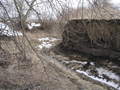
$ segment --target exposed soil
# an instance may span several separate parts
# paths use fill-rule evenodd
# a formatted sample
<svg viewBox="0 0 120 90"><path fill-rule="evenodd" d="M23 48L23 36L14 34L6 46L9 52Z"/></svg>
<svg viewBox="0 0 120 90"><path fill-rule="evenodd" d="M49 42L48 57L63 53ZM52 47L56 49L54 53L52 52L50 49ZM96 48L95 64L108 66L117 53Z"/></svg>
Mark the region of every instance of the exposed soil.
<svg viewBox="0 0 120 90"><path fill-rule="evenodd" d="M29 38L30 42L33 42L32 46L33 45L36 51L40 56L39 59L36 54L37 53L33 53L30 49L26 49L27 55L26 55L27 57L25 58L19 53L17 49L15 49L15 45L11 41L7 41L11 47L12 48L8 48L6 45L6 43L2 42L3 43L2 46L4 49L6 53L7 50L8 54L4 54L7 56L11 56L5 60L10 61L10 63L8 64L3 64L7 66L8 67L4 68L1 63L0 68L0 72L1 70L0 77L0 90L114 90L114 88L94 82L94 80L91 80L83 78L77 74L72 70L69 69L71 68L65 68L70 66L70 64L68 65L64 64L66 56L58 55L49 49L42 49L42 51L37 47L41 42L37 39L44 37L54 37L58 38L58 36L57 35L53 35L49 33L46 33L42 31L43 32L32 33L32 34L28 32L27 35ZM1 54L1 57L5 57L4 55L2 56ZM72 58L68 58L69 60L73 58L72 56ZM58 43L60 42L56 42L56 44ZM61 61L62 59L62 63L60 63ZM76 66L78 65L73 65ZM27 47L29 48L29 46ZM61 57L58 57L59 56Z"/></svg>
<svg viewBox="0 0 120 90"><path fill-rule="evenodd" d="M71 50L82 53L87 55L99 57L103 57L111 59L116 59L116 60L120 58L120 50L119 52L120 46L120 38L119 40L120 33L119 28L120 20L94 20L82 19L82 20L77 19L75 20L71 20L65 25L64 30L62 35L62 39L63 39L61 43L61 47L66 50L68 51L68 50L72 51Z"/></svg>
<svg viewBox="0 0 120 90"><path fill-rule="evenodd" d="M59 57L57 58L64 58L62 59L57 59L59 62L63 64L68 68L78 73L78 75L79 75L83 78L87 80L91 80L92 79L85 78L88 77L93 79L98 78L101 80L97 80L95 81L99 81L103 83L104 79L106 81L105 84L108 84L108 87L109 86L113 86L113 87L116 85L112 84L109 85L109 81L110 82L113 82L117 84L116 88L120 88L120 64L118 60L111 60L103 58L96 57L92 56L92 57L87 55L83 55L83 54L70 51L66 51L59 47L59 45L53 49L55 55ZM85 74L87 73L88 75Z"/></svg>

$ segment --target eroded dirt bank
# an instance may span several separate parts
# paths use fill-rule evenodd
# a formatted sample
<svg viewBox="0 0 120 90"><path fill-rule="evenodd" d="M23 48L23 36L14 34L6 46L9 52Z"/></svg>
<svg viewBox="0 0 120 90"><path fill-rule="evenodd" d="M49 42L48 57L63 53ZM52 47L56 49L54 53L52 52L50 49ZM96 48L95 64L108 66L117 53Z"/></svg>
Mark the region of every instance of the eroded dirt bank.
<svg viewBox="0 0 120 90"><path fill-rule="evenodd" d="M110 59L119 59L120 57L120 25L120 20L118 19L119 20L114 19L110 20L98 20L90 19L92 20L85 19L81 20L77 19L76 20L72 20L68 21L64 28L64 31L62 35L63 41L62 39L61 47L67 50L73 51L80 52L87 55L101 57L106 57Z"/></svg>
<svg viewBox="0 0 120 90"><path fill-rule="evenodd" d="M104 83L117 89L120 89L120 38L119 40L120 33L119 29L120 20L114 20L116 19L110 20L91 20L85 19L81 20L75 19L77 20L72 20L68 21L64 28L62 36L62 40L60 44L55 48L59 50L56 50L54 49L56 53L60 53L58 55L65 57L69 58L68 59L62 60L60 60L61 63L65 65L65 66L78 73L79 74L81 74L99 82Z"/></svg>

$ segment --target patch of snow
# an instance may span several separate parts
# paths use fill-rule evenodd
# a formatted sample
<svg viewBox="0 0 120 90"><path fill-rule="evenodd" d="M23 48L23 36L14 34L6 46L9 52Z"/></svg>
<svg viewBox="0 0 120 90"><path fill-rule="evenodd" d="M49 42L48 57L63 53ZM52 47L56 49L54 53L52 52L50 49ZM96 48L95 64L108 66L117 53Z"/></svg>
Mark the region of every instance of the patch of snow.
<svg viewBox="0 0 120 90"><path fill-rule="evenodd" d="M114 79L118 81L120 81L120 77L116 75L116 74L111 71L109 71L103 68L98 68L96 69L101 77L103 74L107 76L112 79Z"/></svg>
<svg viewBox="0 0 120 90"><path fill-rule="evenodd" d="M47 37L38 39L40 41L46 41L50 40L49 37Z"/></svg>
<svg viewBox="0 0 120 90"><path fill-rule="evenodd" d="M45 48L49 48L53 46L52 44L47 42L44 42L40 45L39 46L40 49Z"/></svg>
<svg viewBox="0 0 120 90"><path fill-rule="evenodd" d="M46 41L53 42L57 40L61 40L56 38L50 37L46 37L44 38L37 39L40 41Z"/></svg>
<svg viewBox="0 0 120 90"><path fill-rule="evenodd" d="M90 65L95 65L94 62L90 62Z"/></svg>
<svg viewBox="0 0 120 90"><path fill-rule="evenodd" d="M31 23L31 26L39 27L41 24L39 23L35 24L37 23Z"/></svg>
<svg viewBox="0 0 120 90"><path fill-rule="evenodd" d="M53 42L61 39L54 38L50 38L50 41Z"/></svg>
<svg viewBox="0 0 120 90"><path fill-rule="evenodd" d="M83 74L88 77L93 79L94 80L98 81L102 83L104 83L117 89L118 90L120 90L120 88L119 84L116 83L112 81L107 81L106 79L102 79L94 76L90 76L89 73L79 70L77 70L75 71L81 74Z"/></svg>
<svg viewBox="0 0 120 90"><path fill-rule="evenodd" d="M50 47L54 46L54 41L59 40L61 39L57 39L52 37L44 37L46 38L41 38L37 39L42 43L38 46L40 49L45 48L52 48Z"/></svg>
<svg viewBox="0 0 120 90"><path fill-rule="evenodd" d="M71 62L67 61L61 61L65 63L65 64L69 64Z"/></svg>
<svg viewBox="0 0 120 90"><path fill-rule="evenodd" d="M28 28L31 30L33 27L29 24L27 24Z"/></svg>
<svg viewBox="0 0 120 90"><path fill-rule="evenodd" d="M38 27L42 25L39 23L30 23L32 24L27 24L28 28L31 29L34 27Z"/></svg>
<svg viewBox="0 0 120 90"><path fill-rule="evenodd" d="M63 61L67 64L72 63L76 63L84 65L88 63L85 61L84 62L75 60L70 60L72 61Z"/></svg>
<svg viewBox="0 0 120 90"><path fill-rule="evenodd" d="M0 35L13 36L21 36L24 35L20 32L13 30L7 25L3 23L0 22Z"/></svg>

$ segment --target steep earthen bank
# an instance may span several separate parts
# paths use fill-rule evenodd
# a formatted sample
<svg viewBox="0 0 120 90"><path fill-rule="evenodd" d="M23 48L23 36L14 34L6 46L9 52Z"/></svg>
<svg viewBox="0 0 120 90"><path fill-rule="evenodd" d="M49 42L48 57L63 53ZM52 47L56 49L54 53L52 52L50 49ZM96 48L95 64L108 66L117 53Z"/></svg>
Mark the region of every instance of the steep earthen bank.
<svg viewBox="0 0 120 90"><path fill-rule="evenodd" d="M69 22L65 25L63 35L62 33L63 40L61 44L61 47L66 50L75 51L83 53L89 55L102 57L106 57L114 59L116 59L120 58L120 20L90 20L84 19L82 20L75 20L67 21Z"/></svg>

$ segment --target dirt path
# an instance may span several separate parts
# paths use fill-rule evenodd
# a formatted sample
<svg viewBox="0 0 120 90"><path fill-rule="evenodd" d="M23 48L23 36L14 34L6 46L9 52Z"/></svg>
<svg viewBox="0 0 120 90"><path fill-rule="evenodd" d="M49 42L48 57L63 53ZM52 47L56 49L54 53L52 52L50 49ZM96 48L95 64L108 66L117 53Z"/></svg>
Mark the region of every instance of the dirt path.
<svg viewBox="0 0 120 90"><path fill-rule="evenodd" d="M88 90L106 90L109 88L103 85L98 85L95 83L90 82L92 81L88 81L84 80L77 75L77 74L72 71L67 69L68 68L64 68L66 67L64 66L58 62L57 61L59 60L55 60L55 59L48 56L47 55L48 53L45 49L46 54L45 52L45 56L42 57L45 57L46 62L50 64L48 65L53 67L51 68L54 68L55 71L58 71L54 73L60 74L59 78L62 79L61 76L61 75L65 77L64 78L68 79L69 81L70 82L74 85L72 86L76 85L78 87L76 89L74 88L76 90L83 90L81 89ZM40 36L39 37L39 33L36 39L43 37L58 37L54 35L53 35L46 33L48 34L44 33ZM36 36L35 34L35 37L33 33L32 36L33 37L35 38ZM69 90L73 90L72 87L70 87L71 89ZM67 89L68 88L64 89L67 90ZM112 87L111 90L113 89Z"/></svg>
<svg viewBox="0 0 120 90"><path fill-rule="evenodd" d="M27 58L25 61L21 61L21 58L23 57L15 58L11 58L14 59L10 65L6 68L0 67L0 72L1 70L0 77L0 90L108 90L108 88L104 86L102 86L98 84L93 83L90 81L84 80L77 75L77 74L66 68L61 64L57 62L57 60L46 55L45 53L45 56L39 53L40 57L40 58L37 57L35 53L31 53L30 51L28 52L27 53ZM40 34L31 36L29 33L28 35L30 35L32 39L29 38L30 40L37 39L39 38ZM42 35L45 36L49 34L47 34Z"/></svg>

